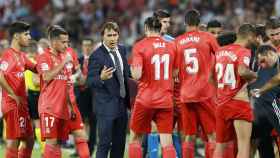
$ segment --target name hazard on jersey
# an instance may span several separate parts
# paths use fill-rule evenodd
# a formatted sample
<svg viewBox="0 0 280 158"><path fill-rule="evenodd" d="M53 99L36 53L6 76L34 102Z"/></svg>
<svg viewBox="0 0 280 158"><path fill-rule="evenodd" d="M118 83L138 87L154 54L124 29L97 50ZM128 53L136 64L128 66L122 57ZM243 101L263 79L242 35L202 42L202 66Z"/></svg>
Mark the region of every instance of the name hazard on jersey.
<svg viewBox="0 0 280 158"><path fill-rule="evenodd" d="M188 36L188 37L181 39L179 42L180 45L184 45L184 44L192 42L197 43L200 41L200 37L194 36Z"/></svg>

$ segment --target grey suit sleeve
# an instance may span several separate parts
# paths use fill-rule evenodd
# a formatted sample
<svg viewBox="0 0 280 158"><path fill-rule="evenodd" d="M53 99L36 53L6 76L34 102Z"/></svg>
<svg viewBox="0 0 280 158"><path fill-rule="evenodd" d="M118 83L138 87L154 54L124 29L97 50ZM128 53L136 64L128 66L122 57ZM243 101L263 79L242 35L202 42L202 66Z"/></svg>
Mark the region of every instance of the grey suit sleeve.
<svg viewBox="0 0 280 158"><path fill-rule="evenodd" d="M103 68L103 66L100 62L99 56L98 56L97 52L93 52L89 59L88 70L88 72L87 85L92 88L102 88L104 83L100 78L100 74Z"/></svg>

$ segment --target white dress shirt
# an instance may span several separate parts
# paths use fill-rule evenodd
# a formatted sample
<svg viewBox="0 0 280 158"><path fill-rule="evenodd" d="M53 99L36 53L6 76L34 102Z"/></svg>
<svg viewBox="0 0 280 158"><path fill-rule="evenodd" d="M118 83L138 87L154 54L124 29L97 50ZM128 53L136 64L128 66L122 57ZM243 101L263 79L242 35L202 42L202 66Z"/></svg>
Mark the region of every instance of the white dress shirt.
<svg viewBox="0 0 280 158"><path fill-rule="evenodd" d="M121 70L121 71L123 75L123 71L124 67L123 69L124 65L123 67L123 61L119 51L118 48L111 49L109 48L103 43L104 46L109 53L110 56L115 66L115 62L114 57L110 52L111 51L115 51L120 62Z"/></svg>

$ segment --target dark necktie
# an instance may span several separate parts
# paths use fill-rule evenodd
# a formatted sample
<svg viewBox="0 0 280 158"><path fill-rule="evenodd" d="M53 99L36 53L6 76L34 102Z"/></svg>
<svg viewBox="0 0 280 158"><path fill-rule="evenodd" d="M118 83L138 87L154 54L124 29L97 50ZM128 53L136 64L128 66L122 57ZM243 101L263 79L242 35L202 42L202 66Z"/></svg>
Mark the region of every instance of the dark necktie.
<svg viewBox="0 0 280 158"><path fill-rule="evenodd" d="M121 64L119 59L115 51L111 51L109 52L113 55L115 63L115 67L117 76L120 86L120 95L123 99L126 95L126 92L124 83L124 79L121 68Z"/></svg>

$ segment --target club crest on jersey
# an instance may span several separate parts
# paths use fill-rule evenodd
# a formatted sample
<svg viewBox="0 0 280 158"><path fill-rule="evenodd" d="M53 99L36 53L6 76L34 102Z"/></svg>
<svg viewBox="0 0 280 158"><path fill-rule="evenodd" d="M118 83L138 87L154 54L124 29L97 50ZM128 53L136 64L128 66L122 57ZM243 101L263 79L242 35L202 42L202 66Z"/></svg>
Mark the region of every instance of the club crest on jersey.
<svg viewBox="0 0 280 158"><path fill-rule="evenodd" d="M41 70L44 71L49 70L49 67L47 63L42 63L41 66Z"/></svg>
<svg viewBox="0 0 280 158"><path fill-rule="evenodd" d="M66 66L67 69L72 69L73 68L73 64L71 63L67 63Z"/></svg>
<svg viewBox="0 0 280 158"><path fill-rule="evenodd" d="M163 42L156 42L158 43L153 43L153 47L156 49L157 48L165 48L165 43Z"/></svg>
<svg viewBox="0 0 280 158"><path fill-rule="evenodd" d="M0 68L2 71L6 71L8 67L9 63L8 65L8 62L4 61L2 61L0 67Z"/></svg>

